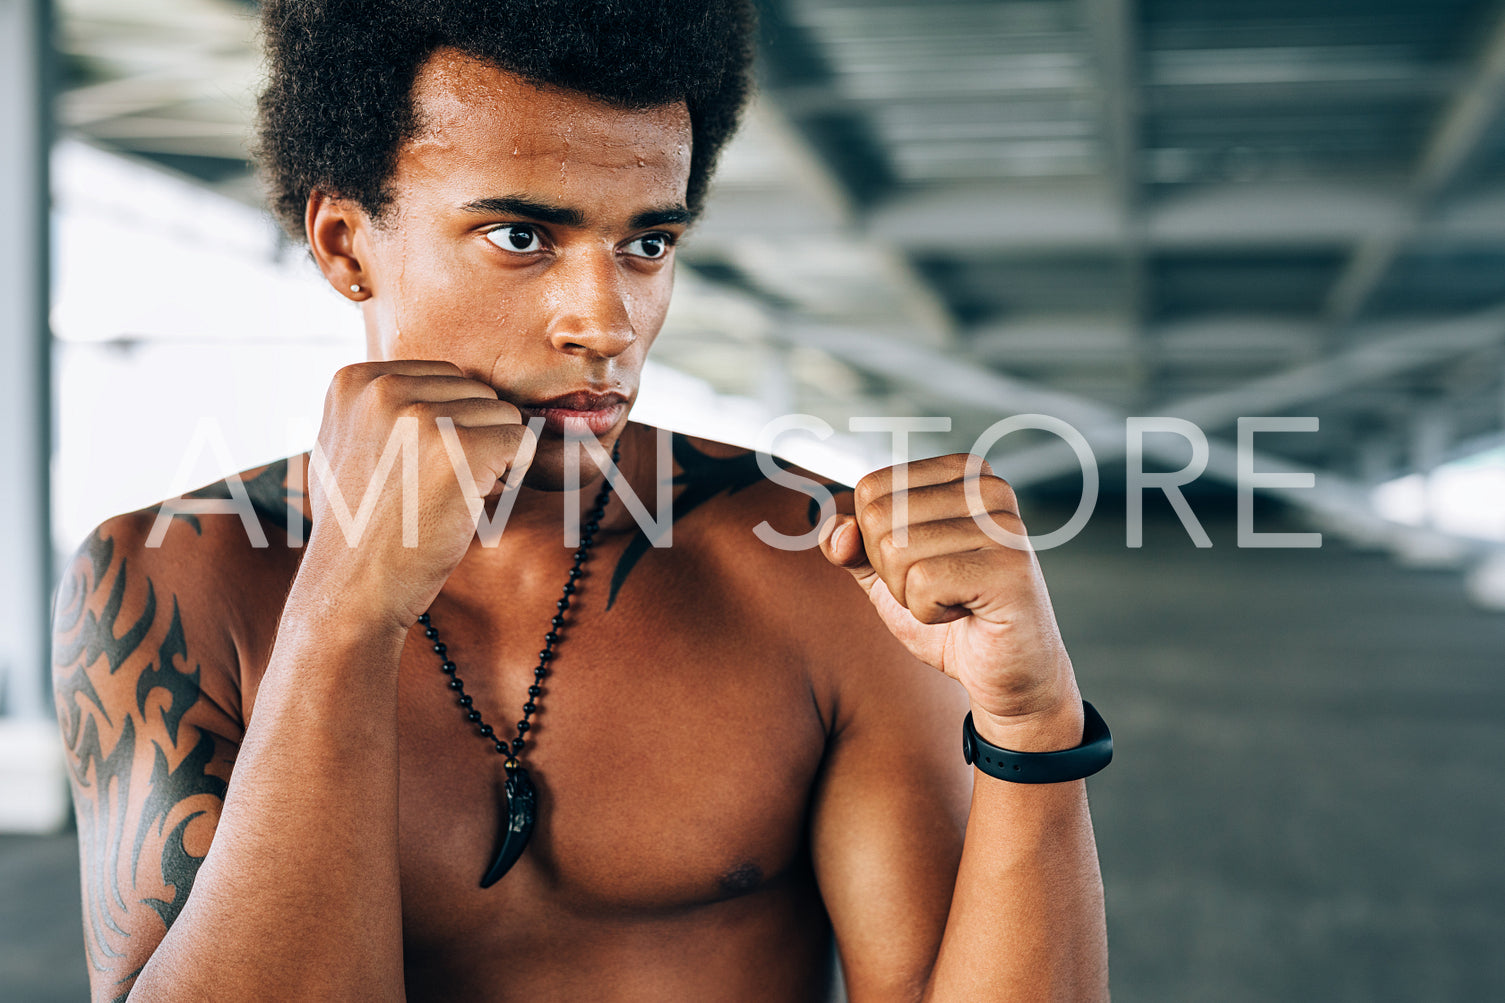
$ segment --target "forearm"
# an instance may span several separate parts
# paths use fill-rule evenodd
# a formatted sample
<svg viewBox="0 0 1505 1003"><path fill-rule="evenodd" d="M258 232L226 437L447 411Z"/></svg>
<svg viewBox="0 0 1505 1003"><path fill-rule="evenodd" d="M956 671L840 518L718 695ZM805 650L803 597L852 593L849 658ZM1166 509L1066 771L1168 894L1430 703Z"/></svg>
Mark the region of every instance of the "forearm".
<svg viewBox="0 0 1505 1003"><path fill-rule="evenodd" d="M1085 786L1082 780L1050 784L1020 784L998 780L977 772L961 863L943 941L924 996L927 1001L1028 1000L1102 1001L1108 998L1107 953L1103 892ZM1005 732L978 723L979 733L996 745L1028 752L1072 747L1082 739L1082 720L1079 705L1048 720L1036 721Z"/></svg>
<svg viewBox="0 0 1505 1003"><path fill-rule="evenodd" d="M290 596L237 761L210 852L197 877L191 898L137 981L133 999L331 999L396 1000L402 998L401 914L397 856L397 671L403 636L389 625L359 623L325 602L329 588L310 588L301 575Z"/></svg>

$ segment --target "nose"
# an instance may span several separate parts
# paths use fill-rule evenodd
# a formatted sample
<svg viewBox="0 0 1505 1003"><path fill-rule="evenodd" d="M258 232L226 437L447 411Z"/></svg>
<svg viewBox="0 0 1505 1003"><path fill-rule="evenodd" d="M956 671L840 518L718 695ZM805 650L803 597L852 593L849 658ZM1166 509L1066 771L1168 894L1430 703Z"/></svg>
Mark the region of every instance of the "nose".
<svg viewBox="0 0 1505 1003"><path fill-rule="evenodd" d="M578 254L569 260L559 262L551 271L558 284L552 292L556 305L548 327L548 340L556 350L570 354L585 354L611 358L620 354L637 340L628 309L630 296L614 254L608 250L603 253Z"/></svg>

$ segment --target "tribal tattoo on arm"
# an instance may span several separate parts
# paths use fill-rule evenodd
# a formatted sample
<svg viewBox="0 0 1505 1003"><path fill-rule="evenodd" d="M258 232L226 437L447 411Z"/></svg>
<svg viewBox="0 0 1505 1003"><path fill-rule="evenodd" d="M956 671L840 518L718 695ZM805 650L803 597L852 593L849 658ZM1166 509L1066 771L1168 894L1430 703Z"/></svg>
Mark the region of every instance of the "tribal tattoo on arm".
<svg viewBox="0 0 1505 1003"><path fill-rule="evenodd" d="M123 516L103 524L80 548L68 566L55 601L53 619L54 698L67 757L77 819L83 880L84 933L95 998L123 1000L140 970L186 903L219 817L242 727L238 717L207 697L201 688L203 653L192 646L201 641L186 630L179 595L160 586L147 571L153 553L138 546L145 529L135 517Z"/></svg>

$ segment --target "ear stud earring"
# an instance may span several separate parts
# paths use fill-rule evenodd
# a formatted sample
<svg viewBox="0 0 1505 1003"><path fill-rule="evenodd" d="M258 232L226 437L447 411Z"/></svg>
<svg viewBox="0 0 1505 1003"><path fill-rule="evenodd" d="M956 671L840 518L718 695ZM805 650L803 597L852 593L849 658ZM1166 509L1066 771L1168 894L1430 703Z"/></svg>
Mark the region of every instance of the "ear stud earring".
<svg viewBox="0 0 1505 1003"><path fill-rule="evenodd" d="M354 294L358 294L363 291L363 287L358 284L352 284L350 287L350 292Z"/></svg>

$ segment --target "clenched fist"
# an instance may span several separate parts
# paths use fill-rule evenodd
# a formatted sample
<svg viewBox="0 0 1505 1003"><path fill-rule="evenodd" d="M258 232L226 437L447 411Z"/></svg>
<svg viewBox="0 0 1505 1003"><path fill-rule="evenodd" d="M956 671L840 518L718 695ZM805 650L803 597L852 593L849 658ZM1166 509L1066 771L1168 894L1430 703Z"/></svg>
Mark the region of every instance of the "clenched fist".
<svg viewBox="0 0 1505 1003"><path fill-rule="evenodd" d="M537 438L514 405L500 399L489 384L464 376L458 366L445 361L395 360L358 363L341 368L332 379L308 479L314 526L306 557L324 578L325 587L346 590L341 594L369 612L407 628L429 605L466 552L482 512L479 499L500 490L503 482L518 482L533 458Z"/></svg>
<svg viewBox="0 0 1505 1003"><path fill-rule="evenodd" d="M970 504L965 482L968 454L955 454L907 463L905 491L896 491L896 467L874 471L856 484L853 515L835 515L821 528L820 545L829 561L848 570L865 591L887 628L918 658L961 682L970 696L980 731L988 721L1005 730L1015 723L1038 716L1080 713L1080 697L1034 551L1000 543L980 523L985 519L1021 538L1025 532L1012 488L983 462L974 489L982 505Z"/></svg>

